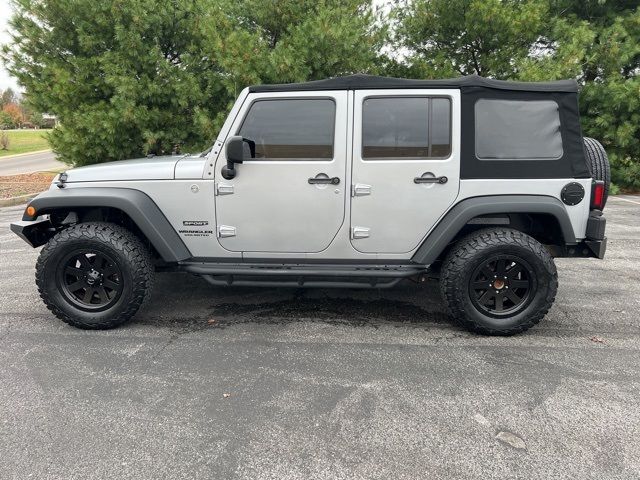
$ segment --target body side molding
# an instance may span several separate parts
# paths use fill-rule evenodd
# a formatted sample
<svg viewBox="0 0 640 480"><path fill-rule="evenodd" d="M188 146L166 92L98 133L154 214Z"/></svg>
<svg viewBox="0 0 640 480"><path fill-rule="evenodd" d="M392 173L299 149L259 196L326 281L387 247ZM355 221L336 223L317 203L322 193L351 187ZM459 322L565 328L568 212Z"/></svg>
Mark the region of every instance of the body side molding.
<svg viewBox="0 0 640 480"><path fill-rule="evenodd" d="M165 262L177 262L190 258L192 255L178 234L152 199L141 191L128 188L104 187L79 187L46 191L41 194L31 201L30 205L35 208L38 215L45 214L60 208L68 209L92 207L108 207L118 209L126 213L144 234ZM22 220L34 220L25 213Z"/></svg>
<svg viewBox="0 0 640 480"><path fill-rule="evenodd" d="M458 203L446 213L417 250L411 260L416 263L423 264L429 264L433 263L462 228L473 218L481 215L494 214L527 213L538 213L549 214L556 218L559 224L566 244L575 244L576 240L571 222L564 206L560 200L551 196L533 195L499 195L467 198Z"/></svg>

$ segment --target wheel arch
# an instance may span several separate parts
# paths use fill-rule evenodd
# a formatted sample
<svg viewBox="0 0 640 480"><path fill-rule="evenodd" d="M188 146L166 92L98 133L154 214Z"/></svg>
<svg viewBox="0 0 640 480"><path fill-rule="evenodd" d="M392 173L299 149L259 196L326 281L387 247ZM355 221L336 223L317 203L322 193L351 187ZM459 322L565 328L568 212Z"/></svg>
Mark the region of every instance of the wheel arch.
<svg viewBox="0 0 640 480"><path fill-rule="evenodd" d="M467 198L454 205L440 220L423 242L412 257L413 262L423 264L432 264L442 258L452 243L459 238L474 230L494 225L512 228L528 233L542 243L563 245L577 243L570 218L562 202L555 197L538 195L498 195ZM535 219L548 228L542 232L534 233L526 225L536 225Z"/></svg>
<svg viewBox="0 0 640 480"><path fill-rule="evenodd" d="M76 221L101 220L109 220L104 216L109 213L121 212L121 219L126 219L131 224L115 221L128 227L148 242L164 261L172 263L184 260L192 256L183 241L159 208L148 195L139 190L127 188L105 187L78 187L46 191L31 201L29 205L35 208L36 216L32 217L25 212L22 221L32 221L38 216L59 213L58 217L66 217L70 213L74 213L79 217Z"/></svg>

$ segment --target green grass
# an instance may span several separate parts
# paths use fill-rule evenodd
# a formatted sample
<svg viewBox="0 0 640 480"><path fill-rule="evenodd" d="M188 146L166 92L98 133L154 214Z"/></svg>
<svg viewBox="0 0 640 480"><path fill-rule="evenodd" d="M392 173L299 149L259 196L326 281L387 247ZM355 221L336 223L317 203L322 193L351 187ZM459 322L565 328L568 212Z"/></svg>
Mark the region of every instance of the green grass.
<svg viewBox="0 0 640 480"><path fill-rule="evenodd" d="M9 140L8 150L2 150L2 143L0 140L0 157L49 149L50 147L46 139L46 135L50 130L41 129L39 130L0 130L0 137L4 133L8 134Z"/></svg>

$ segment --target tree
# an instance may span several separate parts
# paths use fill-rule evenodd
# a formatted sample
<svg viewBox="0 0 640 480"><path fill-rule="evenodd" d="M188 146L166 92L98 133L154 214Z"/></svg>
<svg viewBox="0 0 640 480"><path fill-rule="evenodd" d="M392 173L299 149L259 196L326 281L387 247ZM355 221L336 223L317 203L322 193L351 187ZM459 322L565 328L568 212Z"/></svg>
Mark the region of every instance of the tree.
<svg viewBox="0 0 640 480"><path fill-rule="evenodd" d="M16 15L10 21L13 32L13 46L3 47L3 57L9 69L25 87L30 102L36 110L56 114L61 123L49 137L53 148L66 162L79 165L133 157L148 153L170 152L175 144L201 149L211 142L235 95L246 85L266 81L302 80L369 69L377 56L380 42L373 26L374 17L366 1L256 0L108 0L97 2L90 0L14 0Z"/></svg>
<svg viewBox="0 0 640 480"><path fill-rule="evenodd" d="M588 29L593 39L585 48L578 79L583 85L580 104L585 134L596 138L603 142L611 160L613 181L618 185L636 190L640 189L640 9L637 0L603 1L599 0L556 0L551 2L553 15L564 18L567 28L555 41L566 44L576 26Z"/></svg>
<svg viewBox="0 0 640 480"><path fill-rule="evenodd" d="M2 109L3 112L11 118L11 125L14 127L20 127L24 121L24 116L22 110L19 105L14 103L10 103L5 105Z"/></svg>
<svg viewBox="0 0 640 480"><path fill-rule="evenodd" d="M250 62L252 80L272 82L287 82L311 80L352 73L376 71L376 66L385 39L384 30L374 26L376 15L368 0L283 0L266 2L262 0L240 0L229 4L230 17L233 21L224 35L238 32L245 50L244 58ZM224 56L223 61L230 60L234 62L236 56ZM224 38L217 37L219 45L225 46ZM235 66L229 65L231 71Z"/></svg>
<svg viewBox="0 0 640 480"><path fill-rule="evenodd" d="M431 77L442 77L474 74L491 77L511 78L517 75L518 64L530 54L531 47L544 29L547 6L545 0L533 0L525 2L517 0L415 0L406 5L401 5L394 10L393 16L398 23L395 39L397 47L408 51L409 73L414 76Z"/></svg>
<svg viewBox="0 0 640 480"><path fill-rule="evenodd" d="M376 66L382 62L381 50L386 38L386 27L375 25L380 16L371 6L368 0L277 0L239 0L228 2L218 14L222 21L217 24L208 24L204 30L211 48L217 53L221 68L225 73L221 78L229 93L229 101L233 101L242 88L248 85L264 83L281 83L312 80L361 72L376 73L380 71ZM229 109L222 109L215 123L220 124Z"/></svg>
<svg viewBox="0 0 640 480"><path fill-rule="evenodd" d="M18 99L15 93L11 88L7 88L5 91L1 92L0 99L0 108L3 107L8 104L15 103L16 103Z"/></svg>
<svg viewBox="0 0 640 480"><path fill-rule="evenodd" d="M15 126L12 118L9 114L3 111L0 111L0 130L2 130L12 128Z"/></svg>
<svg viewBox="0 0 640 480"><path fill-rule="evenodd" d="M25 87L30 102L36 110L55 113L61 121L61 127L55 129L50 138L53 149L67 162L79 165L139 156L146 152L157 153L171 150L175 143L200 144L212 132L203 132L196 120L200 115L213 116L218 106L220 89L214 80L219 76L219 69L205 51L199 27L205 13L201 2L148 0L130 1L54 0L46 2L19 0L15 2L16 13L10 22L14 32L14 44L3 48L3 56L10 70Z"/></svg>

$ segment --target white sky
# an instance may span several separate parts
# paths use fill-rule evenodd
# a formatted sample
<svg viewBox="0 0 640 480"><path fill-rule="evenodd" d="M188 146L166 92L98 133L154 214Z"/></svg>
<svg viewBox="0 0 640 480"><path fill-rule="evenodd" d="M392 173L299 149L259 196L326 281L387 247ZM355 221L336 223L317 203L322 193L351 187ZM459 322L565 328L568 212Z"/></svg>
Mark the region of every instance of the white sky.
<svg viewBox="0 0 640 480"><path fill-rule="evenodd" d="M10 38L7 32L8 22L11 15L11 6L9 0L0 0L0 44L4 44L10 42ZM9 87L15 90L18 90L18 86L16 80L9 75L6 71L1 61L0 62L0 89L3 90Z"/></svg>

